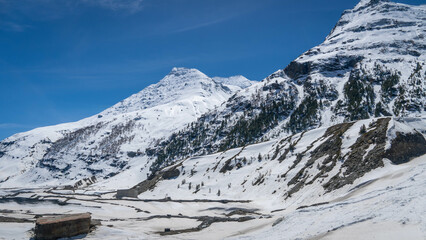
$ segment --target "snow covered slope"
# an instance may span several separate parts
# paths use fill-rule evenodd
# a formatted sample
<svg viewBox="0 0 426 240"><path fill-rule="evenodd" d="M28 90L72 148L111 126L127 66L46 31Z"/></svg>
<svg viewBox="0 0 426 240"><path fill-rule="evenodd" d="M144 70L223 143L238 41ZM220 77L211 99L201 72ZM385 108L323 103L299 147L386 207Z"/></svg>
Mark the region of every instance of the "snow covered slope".
<svg viewBox="0 0 426 240"><path fill-rule="evenodd" d="M388 164L384 168L361 179L359 186L349 190L341 195L336 195L328 202L299 208L280 211L270 224L255 232L245 234L241 236L233 236L228 239L305 239L338 240L342 239L353 240L369 239L384 240L394 240L405 239L422 240L426 238L426 220L425 216L426 210L426 187L426 156L424 155L406 164L396 166Z"/></svg>
<svg viewBox="0 0 426 240"><path fill-rule="evenodd" d="M378 118L338 124L330 127L325 127L296 134L284 138L234 149L210 155L189 158L159 171L156 175L134 187L140 194L139 198L159 198L170 197L174 199L247 199L257 201L263 201L278 204L283 208L294 208L328 201L360 187L364 184L370 183L377 174L385 173L389 169L403 169L404 164L415 158L426 154L426 118ZM94 186L103 189L101 182Z"/></svg>
<svg viewBox="0 0 426 240"><path fill-rule="evenodd" d="M31 131L14 135L0 142L0 183L1 187L25 185L30 182L37 184L63 184L94 176L100 178L112 176L134 164L142 166L136 170L140 171L146 163L145 149L157 139L169 136L174 131L180 130L187 124L195 120L202 114L218 106L243 86L249 85L253 82L243 78L238 86L233 85L234 79L222 78L222 83L218 83L196 69L175 68L158 83L152 85L96 115L77 122L35 129ZM146 173L139 174L146 177Z"/></svg>
<svg viewBox="0 0 426 240"><path fill-rule="evenodd" d="M103 223L92 230L84 239L275 239L361 239L394 240L403 239L424 240L426 235L426 188L425 119L413 118L393 119L381 118L347 123L294 135L290 137L207 156L192 158L165 169L158 177L152 178L154 185L137 185L149 189L135 198L114 199L115 192L108 189L117 187L103 181L94 184L84 189L38 188L25 187L6 189L0 189L0 199L2 223L0 227L0 238L11 239L30 239L35 218L40 215L90 212L93 218ZM337 174L341 177L350 177L346 170L357 174L353 181L328 192L327 185ZM363 150L361 164L354 165L352 153L348 150L359 153ZM287 195L298 183L303 183L297 192ZM407 153L396 154L402 150L409 150L411 158L404 158ZM341 152L334 166L335 151ZM324 175L309 183L322 170ZM423 148L415 148L416 144L420 144L423 138ZM122 178L118 184L123 184L127 178ZM413 155L416 149L424 150ZM164 228L169 228L171 232L165 232ZM304 173L299 175L301 168Z"/></svg>
<svg viewBox="0 0 426 240"><path fill-rule="evenodd" d="M109 190L126 183L129 178L122 178L113 185L109 178L82 189L67 189L62 187L38 188L25 187L0 189L0 200L1 210L0 238L11 239L30 239L35 217L42 215L90 212L93 218L103 223L92 230L84 239L267 239L365 239L392 240L403 239L424 240L426 235L426 187L426 153L425 142L426 126L424 118L379 118L346 123L309 131L288 137L207 156L190 158L164 170L150 180L136 186L143 192L138 197L117 199L113 196L118 192Z"/></svg>
<svg viewBox="0 0 426 240"><path fill-rule="evenodd" d="M173 137L162 142L152 156L157 159L154 168L158 169L178 159L220 151L266 140L292 133L343 122L382 116L423 116L426 112L426 83L425 79L426 65L426 5L413 6L381 0L363 1L352 9L345 11L334 28L322 44L311 49L303 54L285 68L272 74L261 82L253 85L239 92L218 108L205 114L186 131L176 133Z"/></svg>
<svg viewBox="0 0 426 240"><path fill-rule="evenodd" d="M349 122L307 131L279 139L234 149L210 155L189 158L159 171L156 175L136 185L131 189L139 193L136 200L123 197L122 201L135 202L147 199L160 199L174 206L176 213L204 214L208 211L221 209L226 212L221 215L230 216L236 215L249 216L252 220L227 228L219 223L192 231L182 231L170 238L192 239L196 238L219 239L226 237L234 239L398 239L405 237L412 239L424 239L426 231L424 214L426 210L425 200L426 162L426 118L378 118ZM102 181L90 186L87 190L98 191L121 186ZM231 200L252 200L245 208L227 208L225 204ZM195 211L203 199L210 201L223 201L223 205ZM197 201L185 208L177 204L186 201ZM170 222L170 227L179 220ZM234 232L234 228L242 229Z"/></svg>

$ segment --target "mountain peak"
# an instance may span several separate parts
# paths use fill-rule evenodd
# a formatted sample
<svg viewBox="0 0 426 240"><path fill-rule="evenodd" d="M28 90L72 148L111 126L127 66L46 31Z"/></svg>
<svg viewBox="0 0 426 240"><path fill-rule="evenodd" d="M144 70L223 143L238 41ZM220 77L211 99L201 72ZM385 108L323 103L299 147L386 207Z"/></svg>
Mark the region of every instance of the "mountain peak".
<svg viewBox="0 0 426 240"><path fill-rule="evenodd" d="M203 98L207 98L212 95L217 95L218 99L225 99L232 91L231 89L225 88L203 73L196 69L192 68L174 67L166 76L157 83L149 86L137 93L125 99L102 112L101 115L114 115L141 110L184 99L191 99L199 97Z"/></svg>
<svg viewBox="0 0 426 240"><path fill-rule="evenodd" d="M193 68L175 67L157 84L160 86L174 84L172 85L199 82L203 81L214 82L209 77L200 71L196 69Z"/></svg>
<svg viewBox="0 0 426 240"><path fill-rule="evenodd" d="M361 0L353 9L344 11L340 19L327 37L325 44L335 44L338 40L347 50L349 45L357 45L358 49L361 47L365 49L368 44L373 48L388 46L398 46L396 39L402 44L408 36L400 33L416 33L418 27L423 26L424 9L404 4L394 3L388 0ZM402 47L395 47L394 52L403 54ZM414 36L412 40L421 42L421 39ZM369 41L365 42L361 40L366 38L367 33L369 37ZM414 49L422 49L416 46L412 49L418 52ZM403 55L407 55L405 52Z"/></svg>
<svg viewBox="0 0 426 240"><path fill-rule="evenodd" d="M198 70L193 68L177 67L173 67L172 69L167 76L180 76L188 74L200 74L204 75L203 73Z"/></svg>
<svg viewBox="0 0 426 240"><path fill-rule="evenodd" d="M389 2L389 0L361 0L355 7L355 8L353 9L358 10L368 7L376 5L383 2Z"/></svg>

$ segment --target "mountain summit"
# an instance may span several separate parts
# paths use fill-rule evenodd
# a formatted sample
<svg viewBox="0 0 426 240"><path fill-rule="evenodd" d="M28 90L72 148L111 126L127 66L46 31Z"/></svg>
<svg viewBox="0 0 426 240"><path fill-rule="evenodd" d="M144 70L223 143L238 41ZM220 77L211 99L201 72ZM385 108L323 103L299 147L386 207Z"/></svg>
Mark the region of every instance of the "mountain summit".
<svg viewBox="0 0 426 240"><path fill-rule="evenodd" d="M388 0L361 0L354 8L354 10L361 10L359 9L364 8L372 6L385 2L391 2Z"/></svg>
<svg viewBox="0 0 426 240"><path fill-rule="evenodd" d="M146 148L159 139L170 136L174 131L180 130L206 112L219 105L242 87L233 85L226 77L220 84L196 69L180 68L173 68L171 72L157 83L151 85L98 114L74 123L69 123L36 129L25 133L16 134L0 142L0 159L2 163L0 167L0 186L13 186L25 182L33 182L37 184L52 184L72 182L92 176L108 178L120 172L127 167L139 172L135 179L147 176L139 173L148 171L145 155ZM251 86L252 82L244 78L247 85Z"/></svg>
<svg viewBox="0 0 426 240"><path fill-rule="evenodd" d="M99 114L103 116L121 114L145 109L160 105L187 99L192 99L197 96L201 98L209 98L216 94L221 95L208 100L211 101L217 101L213 104L217 104L233 91L237 91L252 84L247 78L243 81L245 84L237 86L231 90L226 86L228 85L235 86L228 81L223 83L223 85L216 82L213 79L196 69L184 68L177 68L175 67L161 80L158 83L150 85L138 93L134 94Z"/></svg>

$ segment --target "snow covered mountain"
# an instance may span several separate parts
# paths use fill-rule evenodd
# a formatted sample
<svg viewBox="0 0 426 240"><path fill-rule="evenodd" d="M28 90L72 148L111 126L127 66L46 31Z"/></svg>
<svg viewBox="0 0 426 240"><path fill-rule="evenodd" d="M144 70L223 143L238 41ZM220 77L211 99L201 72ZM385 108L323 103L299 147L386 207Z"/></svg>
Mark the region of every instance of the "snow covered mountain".
<svg viewBox="0 0 426 240"><path fill-rule="evenodd" d="M178 68L173 68L171 72L158 83L151 85L146 88L100 113L103 116L118 115L125 113L142 110L160 105L178 102L180 101L187 102L194 106L194 112L198 115L206 110L202 105L209 105L212 100L214 106L223 102L224 97L222 96L224 91L227 97L230 93L230 89L237 91L252 85L256 81L251 81L242 76L233 76L228 78L222 77L218 77L210 78L196 69ZM218 96L213 95L218 93Z"/></svg>
<svg viewBox="0 0 426 240"><path fill-rule="evenodd" d="M404 164L415 158L426 154L426 118L396 118L384 117L348 122L312 130L265 142L234 149L210 155L194 157L180 161L158 172L156 176L135 186L141 198L159 198L170 197L176 199L244 199L280 203L284 209L293 206L300 206L329 201L331 197L344 193L365 181L373 181L364 177L389 168L404 168Z"/></svg>
<svg viewBox="0 0 426 240"><path fill-rule="evenodd" d="M152 178L137 185L134 189L140 195L118 199L114 195L127 190L113 191L130 182L124 175L115 182L101 181L81 189L58 187L32 188L29 184L24 187L0 189L1 220L0 229L0 238L11 239L29 239L33 231L35 218L41 215L90 212L93 218L100 222L88 235L82 235L86 239L283 239L336 239L407 239L422 240L426 237L425 213L426 189L425 118L390 118L386 117L344 123L308 131L286 137L210 155L190 158L160 171Z"/></svg>
<svg viewBox="0 0 426 240"><path fill-rule="evenodd" d="M345 11L323 43L304 53L286 67L270 75L261 82L253 82L241 76L227 78L209 77L195 69L175 68L158 83L150 86L96 115L77 122L41 128L12 136L0 142L0 202L5 206L0 218L14 223L0 225L0 237L27 239L35 217L53 211L63 213L90 211L102 224L85 237L92 239L141 239L405 239L425 239L426 233L426 26L426 5L414 6L381 0L363 0L352 9Z"/></svg>
<svg viewBox="0 0 426 240"><path fill-rule="evenodd" d="M312 129L355 120L386 116L408 116L417 117L425 114L426 85L425 78L426 48L424 41L426 30L424 16L426 12L426 6L413 6L385 1L366 1L362 0L354 9L345 11L336 25L323 43L303 54L285 68L272 74L259 83L254 83L241 76L226 78L211 78L194 69L175 68L157 84L152 85L96 115L77 122L37 129L10 137L0 142L0 176L1 186L19 185L29 182L48 184L65 184L93 176L110 179L104 183L112 183L126 179L129 185L143 180L157 171L175 162L192 156L210 154L282 137Z"/></svg>
<svg viewBox="0 0 426 240"><path fill-rule="evenodd" d="M239 81L237 86L234 85L234 78L222 78L220 84L196 69L173 68L171 72L159 82L150 86L96 115L77 122L35 129L28 132L16 134L0 142L0 183L1 187L25 185L29 182L37 184L63 184L94 176L98 178L110 177L135 164L139 166L138 171L140 176L146 176L143 169L146 164L145 149L158 139L169 136L173 132L181 129L187 124L195 120L202 114L218 106L243 86L251 85L252 82L242 77L238 77Z"/></svg>
<svg viewBox="0 0 426 240"><path fill-rule="evenodd" d="M179 132L164 140L152 153L152 157L157 159L152 170L158 169L180 159L191 156L212 153L263 141L285 135L319 127L355 120L384 116L423 116L426 111L426 83L425 79L426 65L426 47L425 43L426 31L426 5L414 6L380 0L363 0L351 10L346 10L334 28L322 44L309 50L288 65L285 69L275 72L262 81L239 92L218 108L203 115L185 131Z"/></svg>

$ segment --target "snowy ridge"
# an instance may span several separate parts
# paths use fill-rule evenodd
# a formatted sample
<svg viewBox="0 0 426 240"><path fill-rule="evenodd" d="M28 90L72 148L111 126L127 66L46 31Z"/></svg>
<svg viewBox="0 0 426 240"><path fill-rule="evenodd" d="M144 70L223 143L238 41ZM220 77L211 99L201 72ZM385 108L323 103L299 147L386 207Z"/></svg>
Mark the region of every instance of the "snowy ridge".
<svg viewBox="0 0 426 240"><path fill-rule="evenodd" d="M385 116L419 117L426 114L426 49L425 45L426 27L424 19L426 12L426 5L413 6L385 1L361 1L354 9L345 11L333 30L322 44L311 49L303 54L285 68L272 74L262 81L239 92L218 108L205 114L186 131L178 133L171 139L165 139L158 150L166 151L165 155L153 154L153 158L157 158L156 166L164 166L178 159L221 151L307 130L349 121Z"/></svg>
<svg viewBox="0 0 426 240"><path fill-rule="evenodd" d="M146 164L145 149L159 138L166 137L193 121L202 114L219 105L240 88L236 86L232 89L214 81L196 69L175 68L158 83L150 86L97 115L76 122L35 129L29 132L16 134L0 142L0 186L17 186L31 182L35 184L68 184L84 178L95 176L99 179L112 176L134 164L138 164L139 177L146 177Z"/></svg>
<svg viewBox="0 0 426 240"><path fill-rule="evenodd" d="M220 85L220 83L233 86L236 91L251 85L253 82L241 76L237 76L228 78L221 78L223 81L217 83L203 73L196 69L180 68L173 68L170 73L157 83L147 87L138 93L131 96L100 113L100 115L116 115L144 109L181 100L191 100L192 96L210 97L217 91L227 92L227 94L231 94L230 90ZM238 79L238 81L234 81L234 79Z"/></svg>

